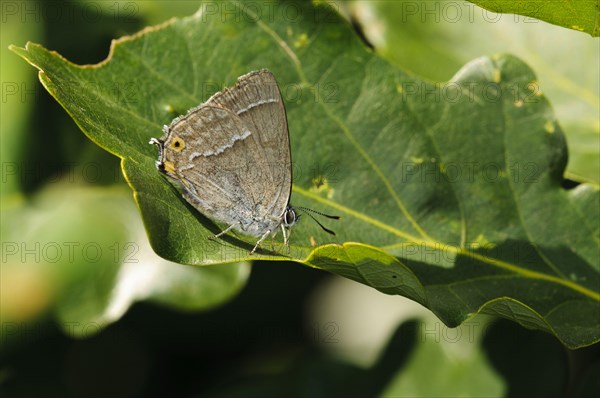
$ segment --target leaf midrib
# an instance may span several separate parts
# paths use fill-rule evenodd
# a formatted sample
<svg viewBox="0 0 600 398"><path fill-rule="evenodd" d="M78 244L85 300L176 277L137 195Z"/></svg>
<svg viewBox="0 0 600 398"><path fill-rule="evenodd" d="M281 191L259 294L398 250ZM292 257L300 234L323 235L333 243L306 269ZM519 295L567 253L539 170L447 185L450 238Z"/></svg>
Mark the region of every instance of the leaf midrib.
<svg viewBox="0 0 600 398"><path fill-rule="evenodd" d="M438 251L442 248L444 251L474 259L486 264L509 271L527 278L543 280L559 284L565 286L593 299L600 301L600 294L576 283L569 280L530 270L521 267L516 264L511 263L491 257L482 255L463 248L437 241L423 240L397 229L394 227L361 213L355 211L345 206L336 203L304 189L294 186L293 191L306 197L342 212L383 230L422 246ZM380 247L375 249L382 250Z"/></svg>

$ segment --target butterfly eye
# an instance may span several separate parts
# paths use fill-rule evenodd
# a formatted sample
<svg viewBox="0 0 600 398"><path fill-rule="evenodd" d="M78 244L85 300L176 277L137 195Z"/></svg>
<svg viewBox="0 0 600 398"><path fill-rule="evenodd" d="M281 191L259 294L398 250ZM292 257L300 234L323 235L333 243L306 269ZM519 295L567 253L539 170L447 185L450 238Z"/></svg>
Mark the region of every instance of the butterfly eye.
<svg viewBox="0 0 600 398"><path fill-rule="evenodd" d="M285 212L284 217L284 226L289 227L295 224L298 218L293 208L289 207L288 207Z"/></svg>

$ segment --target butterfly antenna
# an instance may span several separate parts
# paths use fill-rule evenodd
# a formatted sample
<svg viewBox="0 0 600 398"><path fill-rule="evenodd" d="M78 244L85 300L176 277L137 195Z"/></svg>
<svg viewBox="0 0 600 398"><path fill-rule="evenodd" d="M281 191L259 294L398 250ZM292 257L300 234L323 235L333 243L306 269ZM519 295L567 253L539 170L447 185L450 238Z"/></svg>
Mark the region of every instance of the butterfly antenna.
<svg viewBox="0 0 600 398"><path fill-rule="evenodd" d="M314 213L328 218L333 219L339 220L341 218L338 216L328 215L308 208L302 207L295 207L295 209L298 209L302 211L309 216L326 232L330 234L336 236L335 232L327 228L316 219L311 213Z"/></svg>
<svg viewBox="0 0 600 398"><path fill-rule="evenodd" d="M304 207L298 207L294 206L294 208L302 210L306 213L307 212L311 212L331 219L335 219L338 220L342 218L339 216L329 215L312 209Z"/></svg>

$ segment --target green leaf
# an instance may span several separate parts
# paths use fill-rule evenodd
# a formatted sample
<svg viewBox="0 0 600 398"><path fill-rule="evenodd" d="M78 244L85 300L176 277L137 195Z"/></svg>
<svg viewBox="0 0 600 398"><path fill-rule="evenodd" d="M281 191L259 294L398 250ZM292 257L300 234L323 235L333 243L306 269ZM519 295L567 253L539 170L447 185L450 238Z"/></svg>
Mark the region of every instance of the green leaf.
<svg viewBox="0 0 600 398"><path fill-rule="evenodd" d="M597 313L600 309L598 242L598 221L588 217L590 196L598 200L598 189L582 184L583 196L563 190L561 184L567 157L564 136L545 97L539 92L535 75L521 60L507 55L476 59L462 68L448 83L437 85L422 81L396 68L365 49L348 25L326 5L294 3L297 19L286 14L289 3L250 6L229 1L221 9L208 2L192 17L172 21L114 42L108 59L97 65L79 67L36 44L12 49L40 70L40 80L93 142L122 158L123 171L134 192L154 251L171 261L202 265L253 259L289 259L341 275L390 294L402 294L430 308L446 325L455 326L479 311L501 315L527 326L550 331L569 347L589 346L600 338ZM156 149L148 144L149 138L162 136L161 127L246 72L265 67L273 71L282 89L289 121L294 169L293 203L343 217L342 221L330 226L338 233L333 239L308 219L293 230L291 253L270 251L267 243L255 257L247 255L256 240L236 234L214 242L206 239L221 229L189 206L155 168Z"/></svg>
<svg viewBox="0 0 600 398"><path fill-rule="evenodd" d="M516 14L536 18L557 25L578 31L586 32L594 37L600 36L600 9L597 0L538 1L529 1L525 2L514 0L476 0L471 2L491 11L499 13Z"/></svg>
<svg viewBox="0 0 600 398"><path fill-rule="evenodd" d="M494 14L467 3L445 2L428 3L397 0L393 1L359 1L345 3L378 53L404 69L410 70L422 77L438 81L444 81L451 77L464 63L483 54L510 53L518 56L534 69L540 83L540 89L550 100L566 136L569 152L566 177L574 181L592 183L600 186L600 122L598 116L600 109L600 48L597 39L539 21L517 16ZM563 54L577 54L577 62ZM436 12L428 14L428 9Z"/></svg>

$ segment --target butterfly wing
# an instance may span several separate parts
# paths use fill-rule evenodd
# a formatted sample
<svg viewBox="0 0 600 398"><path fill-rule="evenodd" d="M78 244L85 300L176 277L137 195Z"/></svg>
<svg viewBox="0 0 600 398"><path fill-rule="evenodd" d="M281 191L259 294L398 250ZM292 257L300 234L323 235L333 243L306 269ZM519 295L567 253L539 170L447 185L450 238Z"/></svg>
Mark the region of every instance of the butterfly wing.
<svg viewBox="0 0 600 398"><path fill-rule="evenodd" d="M182 183L186 200L211 218L227 223L248 234L259 236L268 230L273 231L279 226L291 192L291 172L289 138L285 110L275 79L269 71L263 70L242 76L234 86L216 94L203 104L177 119L166 129L161 159L166 173Z"/></svg>
<svg viewBox="0 0 600 398"><path fill-rule="evenodd" d="M262 157L267 160L270 173L263 175L268 183L268 189L273 195L263 204L271 216L281 216L288 204L291 193L292 181L292 171L288 126L285 108L276 80L270 71L264 69L241 76L234 87L227 88L211 97L205 104L210 105L221 106L230 110L238 116L250 130L256 133L252 138L257 144Z"/></svg>

